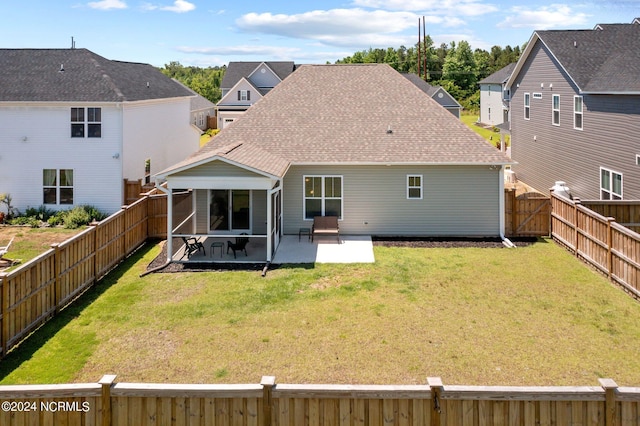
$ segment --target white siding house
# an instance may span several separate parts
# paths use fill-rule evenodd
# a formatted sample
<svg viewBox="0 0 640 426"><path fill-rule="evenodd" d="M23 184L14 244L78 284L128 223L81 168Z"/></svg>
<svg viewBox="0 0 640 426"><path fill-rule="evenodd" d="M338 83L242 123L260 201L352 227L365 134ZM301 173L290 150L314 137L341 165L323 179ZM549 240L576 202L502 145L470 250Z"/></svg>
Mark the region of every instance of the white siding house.
<svg viewBox="0 0 640 426"><path fill-rule="evenodd" d="M11 193L14 206L20 210L43 205L51 209L62 209L89 204L109 213L119 209L124 201L124 180L142 179L186 157L197 150L199 145L199 130L190 124L190 92L149 65L107 60L85 49L0 49L0 130L0 193Z"/></svg>
<svg viewBox="0 0 640 426"><path fill-rule="evenodd" d="M505 92L506 88L506 83L515 67L515 63L512 63L492 74L479 82L480 90L480 116L479 121L484 124L496 126L510 121L509 112L509 94Z"/></svg>

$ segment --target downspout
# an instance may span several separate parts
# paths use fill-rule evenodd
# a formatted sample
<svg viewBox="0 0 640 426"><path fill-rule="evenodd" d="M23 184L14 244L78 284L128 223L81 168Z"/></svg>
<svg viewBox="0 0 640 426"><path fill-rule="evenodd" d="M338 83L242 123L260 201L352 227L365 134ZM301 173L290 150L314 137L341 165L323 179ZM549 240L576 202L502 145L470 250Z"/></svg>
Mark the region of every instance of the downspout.
<svg viewBox="0 0 640 426"><path fill-rule="evenodd" d="M501 165L498 173L499 179L499 227L500 237L504 245L509 248L517 248L505 235L505 207L504 184L504 165Z"/></svg>
<svg viewBox="0 0 640 426"><path fill-rule="evenodd" d="M172 194L170 189L163 187L159 182L159 180L156 176L155 184L155 188L167 195L167 241L165 247L167 252L167 256L164 264L146 271L140 274L139 277L143 277L151 273L156 272L163 269L168 266L171 262L172 244L172 231L171 227L172 217Z"/></svg>

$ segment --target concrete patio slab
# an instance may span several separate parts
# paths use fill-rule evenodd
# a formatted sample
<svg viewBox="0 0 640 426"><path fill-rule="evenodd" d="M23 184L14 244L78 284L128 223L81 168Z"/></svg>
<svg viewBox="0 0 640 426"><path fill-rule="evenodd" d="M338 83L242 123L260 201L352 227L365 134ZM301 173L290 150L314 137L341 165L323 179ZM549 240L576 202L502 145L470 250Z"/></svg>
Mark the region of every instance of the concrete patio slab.
<svg viewBox="0 0 640 426"><path fill-rule="evenodd" d="M334 237L316 237L312 243L305 235L301 239L296 235L286 235L282 237L279 247L271 263L278 264L301 263L371 263L375 262L372 241L370 236L357 236L341 235L339 244Z"/></svg>

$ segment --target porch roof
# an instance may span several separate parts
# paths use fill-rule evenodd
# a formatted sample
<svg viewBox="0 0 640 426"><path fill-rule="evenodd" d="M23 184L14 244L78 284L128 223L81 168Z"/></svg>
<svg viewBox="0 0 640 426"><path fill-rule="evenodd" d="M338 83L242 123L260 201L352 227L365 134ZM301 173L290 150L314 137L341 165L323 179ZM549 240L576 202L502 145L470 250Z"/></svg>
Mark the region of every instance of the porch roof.
<svg viewBox="0 0 640 426"><path fill-rule="evenodd" d="M211 150L201 150L188 158L160 172L157 176L165 179L170 176L212 161L219 160L251 171L272 179L278 179L284 176L290 165L289 161L268 152L260 148L254 144L248 144L241 142L237 142L220 146L213 146Z"/></svg>

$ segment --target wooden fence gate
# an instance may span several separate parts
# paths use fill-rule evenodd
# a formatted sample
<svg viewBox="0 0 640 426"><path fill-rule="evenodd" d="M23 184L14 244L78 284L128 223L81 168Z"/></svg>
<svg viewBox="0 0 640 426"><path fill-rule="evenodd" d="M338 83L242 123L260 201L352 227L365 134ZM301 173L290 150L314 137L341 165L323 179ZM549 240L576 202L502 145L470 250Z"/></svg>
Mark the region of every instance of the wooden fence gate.
<svg viewBox="0 0 640 426"><path fill-rule="evenodd" d="M527 237L548 236L550 233L550 220L551 206L549 197L537 192L528 192L517 194L516 189L505 188L505 235L508 237Z"/></svg>

